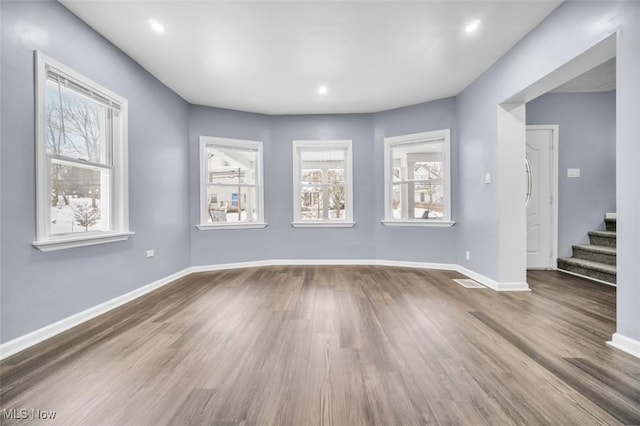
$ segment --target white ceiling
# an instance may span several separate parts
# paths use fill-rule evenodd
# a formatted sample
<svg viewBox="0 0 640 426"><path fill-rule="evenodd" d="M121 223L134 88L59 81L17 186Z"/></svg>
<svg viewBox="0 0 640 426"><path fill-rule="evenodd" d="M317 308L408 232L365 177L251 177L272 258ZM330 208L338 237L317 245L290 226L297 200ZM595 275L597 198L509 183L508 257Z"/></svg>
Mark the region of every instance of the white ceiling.
<svg viewBox="0 0 640 426"><path fill-rule="evenodd" d="M553 93L569 93L592 92L608 92L616 89L616 59L613 58L575 78L551 91Z"/></svg>
<svg viewBox="0 0 640 426"><path fill-rule="evenodd" d="M331 1L237 2L164 0L158 1L103 1L59 0L68 8L190 103L271 114L374 112L456 95L488 68L560 4L563 0L435 1ZM478 32L466 33L464 27L475 18L482 21ZM155 19L164 25L166 31L160 34L150 29L149 19ZM318 85L327 85L328 93L322 96L318 93Z"/></svg>

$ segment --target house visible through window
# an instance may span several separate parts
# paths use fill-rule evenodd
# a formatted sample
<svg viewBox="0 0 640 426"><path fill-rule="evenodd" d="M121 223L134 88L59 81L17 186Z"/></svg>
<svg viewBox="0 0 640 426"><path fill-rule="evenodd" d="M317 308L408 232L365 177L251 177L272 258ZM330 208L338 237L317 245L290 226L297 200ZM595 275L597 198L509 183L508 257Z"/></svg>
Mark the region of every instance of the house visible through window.
<svg viewBox="0 0 640 426"><path fill-rule="evenodd" d="M385 225L404 224L432 224L451 225L450 198L450 130L435 131L389 138L385 139Z"/></svg>
<svg viewBox="0 0 640 426"><path fill-rule="evenodd" d="M352 166L351 141L294 141L294 226L353 226L352 185Z"/></svg>
<svg viewBox="0 0 640 426"><path fill-rule="evenodd" d="M38 52L36 56L37 66L37 182L38 204L37 240L34 244L43 250L48 250L120 240L128 237L127 142L127 101Z"/></svg>
<svg viewBox="0 0 640 426"><path fill-rule="evenodd" d="M264 218L262 176L262 142L257 142L201 136L201 206L200 229L216 229L244 227L265 227Z"/></svg>

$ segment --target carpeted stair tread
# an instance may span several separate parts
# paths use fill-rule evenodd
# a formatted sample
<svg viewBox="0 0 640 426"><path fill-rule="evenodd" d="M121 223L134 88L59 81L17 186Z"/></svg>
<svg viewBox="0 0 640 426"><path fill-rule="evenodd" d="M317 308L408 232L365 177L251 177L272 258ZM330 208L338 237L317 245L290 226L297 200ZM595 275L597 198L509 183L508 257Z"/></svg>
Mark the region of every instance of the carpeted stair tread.
<svg viewBox="0 0 640 426"><path fill-rule="evenodd" d="M589 231L588 234L590 235L608 238L616 238L616 232L608 231Z"/></svg>
<svg viewBox="0 0 640 426"><path fill-rule="evenodd" d="M583 259L571 258L558 258L559 263L564 263L575 266L602 272L607 274L616 275L616 266L601 263Z"/></svg>
<svg viewBox="0 0 640 426"><path fill-rule="evenodd" d="M557 264L558 269L577 274L584 277L615 284L617 280L616 258L617 254L616 246L617 242L616 225L616 219L615 214L609 213L605 213L605 224L606 230L588 231L589 240L590 244L577 244L572 246L573 252L573 257L567 258L557 258Z"/></svg>
<svg viewBox="0 0 640 426"><path fill-rule="evenodd" d="M572 247L575 249L579 249L592 252L610 255L616 255L617 251L615 247L602 246L596 245L573 245Z"/></svg>
<svg viewBox="0 0 640 426"><path fill-rule="evenodd" d="M617 242L616 236L616 232L610 231L588 231L589 240L592 245L615 247Z"/></svg>

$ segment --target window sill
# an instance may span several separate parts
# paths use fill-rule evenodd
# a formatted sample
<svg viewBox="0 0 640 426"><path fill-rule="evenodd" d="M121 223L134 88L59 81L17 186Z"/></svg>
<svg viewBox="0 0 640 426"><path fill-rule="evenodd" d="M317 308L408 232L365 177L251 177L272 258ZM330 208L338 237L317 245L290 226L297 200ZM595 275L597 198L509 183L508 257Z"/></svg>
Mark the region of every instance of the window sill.
<svg viewBox="0 0 640 426"><path fill-rule="evenodd" d="M32 244L41 251L46 252L72 248L108 243L127 240L135 233L131 232L119 232L117 233L108 233L81 237L65 238L42 241L36 241Z"/></svg>
<svg viewBox="0 0 640 426"><path fill-rule="evenodd" d="M382 220L381 222L384 226L399 227L451 227L455 225L455 221L447 221L425 220Z"/></svg>
<svg viewBox="0 0 640 426"><path fill-rule="evenodd" d="M203 231L218 230L227 230L250 229L260 229L264 228L269 224L265 223L228 223L224 224L206 224L196 225L196 228Z"/></svg>
<svg viewBox="0 0 640 426"><path fill-rule="evenodd" d="M342 228L351 227L355 226L355 222L346 222L342 221L338 222L322 221L310 221L306 222L292 222L292 226L298 228L322 228L329 227Z"/></svg>

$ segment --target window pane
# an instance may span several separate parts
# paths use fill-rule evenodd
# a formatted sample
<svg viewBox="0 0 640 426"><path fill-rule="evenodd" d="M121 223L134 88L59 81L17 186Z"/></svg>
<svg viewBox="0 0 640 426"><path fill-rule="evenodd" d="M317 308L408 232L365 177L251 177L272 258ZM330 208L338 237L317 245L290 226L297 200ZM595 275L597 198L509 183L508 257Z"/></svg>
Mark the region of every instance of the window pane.
<svg viewBox="0 0 640 426"><path fill-rule="evenodd" d="M317 220L323 218L323 191L321 187L303 187L301 192L301 214L300 216L302 220Z"/></svg>
<svg viewBox="0 0 640 426"><path fill-rule="evenodd" d="M392 181L421 180L442 179L444 170L443 164L444 158L443 140L435 141L414 143L397 145L391 147L392 169Z"/></svg>
<svg viewBox="0 0 640 426"><path fill-rule="evenodd" d="M407 183L393 184L391 201L392 205L392 219L424 219L439 220L443 219L444 185L442 182L430 182L426 183Z"/></svg>
<svg viewBox="0 0 640 426"><path fill-rule="evenodd" d="M50 191L51 197L50 218L51 234L82 233L92 231L109 231L110 207L109 203L110 195L110 171L106 169L101 169L78 167L52 162L51 167Z"/></svg>
<svg viewBox="0 0 640 426"><path fill-rule="evenodd" d="M302 169L301 184L322 184L322 170L318 169Z"/></svg>
<svg viewBox="0 0 640 426"><path fill-rule="evenodd" d="M294 221L339 222L352 221L352 206L346 196L351 194L345 190L351 186L350 180L351 174L349 168L352 164L346 161L351 159L351 141L316 141L312 143L303 141L294 141L295 156L294 171L294 188L296 192L295 196L298 203L297 209L294 213Z"/></svg>
<svg viewBox="0 0 640 426"><path fill-rule="evenodd" d="M339 168L341 169L329 169L327 172L328 176L327 177L327 183L332 184L344 184L344 168Z"/></svg>
<svg viewBox="0 0 640 426"><path fill-rule="evenodd" d="M334 220L345 220L345 188L342 184L332 186L307 186L302 188L301 201L301 214L300 216L302 220L319 220L323 219Z"/></svg>
<svg viewBox="0 0 640 426"><path fill-rule="evenodd" d="M259 215L258 197L257 199L258 189L255 187L234 187L214 185L209 185L207 192L207 197L208 223L219 222L254 222L258 221Z"/></svg>
<svg viewBox="0 0 640 426"><path fill-rule="evenodd" d="M336 219L343 220L345 217L345 187L342 185L338 186L332 186L328 188L329 204L329 210L328 214L330 219Z"/></svg>
<svg viewBox="0 0 640 426"><path fill-rule="evenodd" d="M343 150L327 150L325 151L301 151L301 157L302 183L306 182L314 184L329 183L344 183L344 164L347 153ZM306 181L307 178L311 178L312 180Z"/></svg>
<svg viewBox="0 0 640 426"><path fill-rule="evenodd" d="M106 142L108 129L106 125L107 119L111 112L108 108L89 99L71 90L59 85L55 81L47 80L46 89L46 101L47 105L46 114L47 150L49 154L59 155L75 159L80 159L96 163L110 164L110 148Z"/></svg>
<svg viewBox="0 0 640 426"><path fill-rule="evenodd" d="M218 184L236 185L243 184L256 184L256 178L258 159L258 150L245 149L222 146L208 146L207 151L208 158L207 160L209 183Z"/></svg>
<svg viewBox="0 0 640 426"><path fill-rule="evenodd" d="M414 162L414 180L432 180L434 179L439 180L443 178L443 162L441 158L440 161L434 161Z"/></svg>

